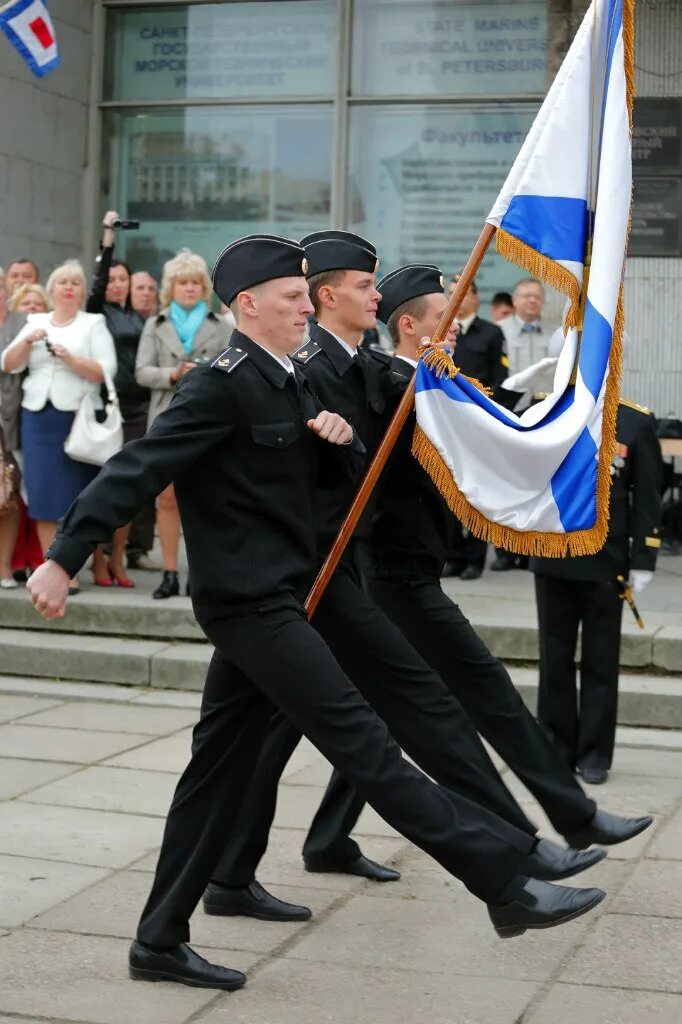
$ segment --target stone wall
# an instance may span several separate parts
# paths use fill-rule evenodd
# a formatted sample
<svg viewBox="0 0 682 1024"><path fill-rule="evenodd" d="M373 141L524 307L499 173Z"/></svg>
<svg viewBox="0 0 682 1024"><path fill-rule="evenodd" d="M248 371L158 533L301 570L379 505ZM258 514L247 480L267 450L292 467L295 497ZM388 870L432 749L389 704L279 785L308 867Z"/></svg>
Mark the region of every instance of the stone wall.
<svg viewBox="0 0 682 1024"><path fill-rule="evenodd" d="M38 263L42 279L61 259L81 255L83 178L86 156L94 0L50 0L49 7L58 38L61 54L61 66L41 80L35 76L4 35L0 33L0 266L6 267L9 259L26 256Z"/></svg>

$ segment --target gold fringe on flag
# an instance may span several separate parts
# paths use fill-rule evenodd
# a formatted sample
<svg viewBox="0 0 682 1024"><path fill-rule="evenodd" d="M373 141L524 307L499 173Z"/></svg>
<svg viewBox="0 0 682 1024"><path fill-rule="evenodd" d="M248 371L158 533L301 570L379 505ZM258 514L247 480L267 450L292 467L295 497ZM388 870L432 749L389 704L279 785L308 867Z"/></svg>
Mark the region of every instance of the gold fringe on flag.
<svg viewBox="0 0 682 1024"><path fill-rule="evenodd" d="M577 326L579 322L580 302L580 288L574 276L562 266L499 227L495 234L496 251L510 262L514 263L533 277L551 286L568 297L570 301L570 306L564 319L564 330Z"/></svg>
<svg viewBox="0 0 682 1024"><path fill-rule="evenodd" d="M460 376L469 382L480 391L489 397L493 394L492 389L484 385L475 378L462 374L449 353L441 348L433 347L426 352L422 358L422 362L439 378L446 377L451 380L456 376Z"/></svg>
<svg viewBox="0 0 682 1024"><path fill-rule="evenodd" d="M546 557L593 555L602 549L608 533L611 480L611 469L616 447L616 422L619 403L622 360L622 342L624 326L623 295L621 286L614 325L602 414L602 436L598 459L596 497L596 518L594 526L588 529L566 533L552 533L537 531L520 531L491 521L472 505L460 490L449 467L419 425L415 429L412 452L429 475L455 516L476 536L496 546L517 554ZM550 285L567 296L571 304L564 322L566 328L578 326L580 315L580 292L575 278L562 267L499 228L496 233L496 251L536 278ZM623 0L623 32L626 96L631 132L634 91L634 0ZM472 383L484 390L476 380Z"/></svg>

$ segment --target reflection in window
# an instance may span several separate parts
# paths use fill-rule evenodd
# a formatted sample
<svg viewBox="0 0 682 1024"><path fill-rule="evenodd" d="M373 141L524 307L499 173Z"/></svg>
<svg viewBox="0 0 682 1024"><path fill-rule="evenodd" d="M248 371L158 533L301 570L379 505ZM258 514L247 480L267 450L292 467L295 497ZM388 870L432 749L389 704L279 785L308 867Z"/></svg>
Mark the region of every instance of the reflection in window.
<svg viewBox="0 0 682 1024"><path fill-rule="evenodd" d="M353 109L351 121L348 209L349 228L377 243L383 274L403 264L413 262L437 263L447 275L460 270L470 253L535 115L534 105L489 107L471 106L371 106ZM518 270L497 257L487 258L477 279L484 298L518 280Z"/></svg>
<svg viewBox="0 0 682 1024"><path fill-rule="evenodd" d="M147 7L110 9L107 14L107 56L104 94L106 99L167 99L302 96L331 97L335 75L337 36L336 0L279 0L275 3L258 2L156 5Z"/></svg>
<svg viewBox="0 0 682 1024"><path fill-rule="evenodd" d="M498 99L511 94L541 95L544 91L546 70L547 6L546 0L424 0L355 0L353 39L352 91L354 95L377 96L483 96Z"/></svg>
<svg viewBox="0 0 682 1024"><path fill-rule="evenodd" d="M228 108L188 108L181 110L106 112L104 131L106 147L104 164L109 167L109 183L102 207L111 206L142 222L140 230L134 236L122 235L120 241L129 260L134 264L158 266L184 244L200 252L210 263L224 246L240 235L257 232L280 233L295 238L330 225L331 115L329 108L297 106L288 107L238 109Z"/></svg>

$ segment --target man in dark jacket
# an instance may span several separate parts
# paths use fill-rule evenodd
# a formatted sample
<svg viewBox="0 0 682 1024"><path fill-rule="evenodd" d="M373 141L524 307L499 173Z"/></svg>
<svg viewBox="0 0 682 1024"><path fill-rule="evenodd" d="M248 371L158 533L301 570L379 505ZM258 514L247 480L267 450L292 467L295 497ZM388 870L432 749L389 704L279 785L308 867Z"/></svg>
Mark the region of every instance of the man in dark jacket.
<svg viewBox="0 0 682 1024"><path fill-rule="evenodd" d="M661 454L653 417L646 408L622 400L618 410L616 427L617 449L612 465L609 531L604 548L595 555L557 559L531 557L529 568L534 572L540 643L540 672L537 716L572 768L578 771L587 783L605 783L612 760L615 740L623 587L630 577L635 593L651 580L659 547ZM580 696L578 701L575 660L579 626L583 626L580 665Z"/></svg>

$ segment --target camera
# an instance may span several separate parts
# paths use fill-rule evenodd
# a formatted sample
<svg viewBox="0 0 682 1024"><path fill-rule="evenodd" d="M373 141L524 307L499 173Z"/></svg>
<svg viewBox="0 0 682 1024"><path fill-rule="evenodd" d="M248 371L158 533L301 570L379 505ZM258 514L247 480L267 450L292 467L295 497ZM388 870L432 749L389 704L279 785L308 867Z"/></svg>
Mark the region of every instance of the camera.
<svg viewBox="0 0 682 1024"><path fill-rule="evenodd" d="M118 218L112 222L111 227L120 230L138 230L140 226L140 221L136 220L127 220Z"/></svg>
<svg viewBox="0 0 682 1024"><path fill-rule="evenodd" d="M48 352L51 356L55 355L53 346L49 339L45 339L45 346Z"/></svg>

